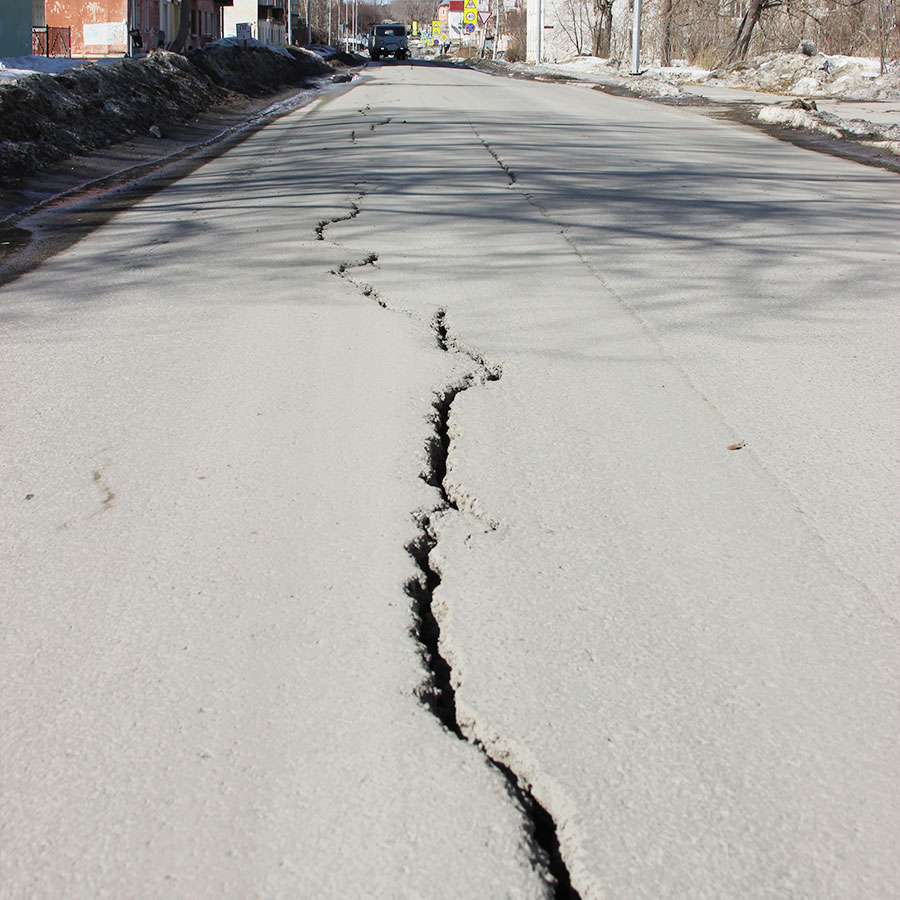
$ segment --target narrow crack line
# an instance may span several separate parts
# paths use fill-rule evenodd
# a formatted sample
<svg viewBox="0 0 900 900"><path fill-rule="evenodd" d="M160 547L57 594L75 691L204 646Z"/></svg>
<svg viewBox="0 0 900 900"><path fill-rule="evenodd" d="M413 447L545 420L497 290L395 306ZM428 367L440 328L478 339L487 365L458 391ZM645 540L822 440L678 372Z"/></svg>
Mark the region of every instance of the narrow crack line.
<svg viewBox="0 0 900 900"><path fill-rule="evenodd" d="M631 302L610 283L594 261L585 252L571 233L571 226L560 222L546 206L529 191L517 184L517 191L545 220L559 229L559 234L571 248L577 259L614 300L635 322L657 349L660 358L672 366L686 385L712 410L722 424L737 436L741 430L732 423L715 400L676 356L650 322ZM900 622L900 618L883 600L878 590L844 565L832 554L831 545L819 528L817 519L791 484L778 474L766 459L751 447L746 451L775 484L788 495L818 544L824 560L840 574L860 587L867 595L875 608L894 624Z"/></svg>
<svg viewBox="0 0 900 900"><path fill-rule="evenodd" d="M447 352L457 352L466 356L477 364L485 381L490 382L498 381L502 376L502 365L490 363L477 351L461 345L455 335L450 335L446 322L446 312L445 308L440 308L435 315L432 326L435 333L439 348Z"/></svg>
<svg viewBox="0 0 900 900"><path fill-rule="evenodd" d="M315 229L316 240L325 240L325 230L329 225L345 221L349 221L355 219L361 212L359 204L366 195L366 191L362 191L350 205L350 211L346 214L337 216L327 219L320 220Z"/></svg>
<svg viewBox="0 0 900 900"><path fill-rule="evenodd" d="M741 430L734 426L717 403L669 348L664 339L634 305L608 281L604 274L582 248L571 232L571 226L563 223L532 193L518 183L515 174L480 134L473 123L468 120L473 132L510 178L510 186L514 185L526 201L549 223L557 228L560 235L570 247L579 261L626 313L632 317L639 327L655 345L661 358L670 364L693 392L714 411L720 421L736 435ZM778 475L765 459L751 448L748 452L779 488L786 492L805 521L818 544L823 557L837 572L862 588L870 598L874 606L891 622L897 623L900 619L885 603L876 588L847 568L832 554L830 544L820 530L817 521L793 486Z"/></svg>
<svg viewBox="0 0 900 900"><path fill-rule="evenodd" d="M506 163L493 148L490 144L478 135L483 145L506 174L509 180L510 186L515 185L517 181L517 175Z"/></svg>
<svg viewBox="0 0 900 900"><path fill-rule="evenodd" d="M365 297L372 299L383 309L392 311L387 302L379 292L371 284L352 277L343 272L343 273L335 271L331 274L336 274L342 277L357 288Z"/></svg>
<svg viewBox="0 0 900 900"><path fill-rule="evenodd" d="M390 124L392 120L390 116L384 119L370 124L369 129L370 132L374 132L378 127Z"/></svg>
<svg viewBox="0 0 900 900"><path fill-rule="evenodd" d="M442 581L439 569L431 563L431 553L438 544L431 518L436 513L459 509L446 484L450 445L449 422L453 403L460 394L480 384L499 379L471 351L460 349L446 322L446 310L440 308L431 322L438 348L447 353L463 353L479 367L436 395L433 404L433 432L426 447L428 467L422 479L437 489L440 500L431 511L417 516L419 535L405 547L420 571L406 583L406 592L413 602L414 622L412 635L419 645L428 677L419 692L419 698L450 733L479 752L502 777L510 795L517 803L525 819L525 829L535 867L546 884L549 896L557 900L580 900L561 852L557 827L552 815L535 797L529 784L509 766L494 758L481 741L466 734L458 720L452 667L441 651L441 629L434 612L434 596Z"/></svg>
<svg viewBox="0 0 900 900"><path fill-rule="evenodd" d="M374 286L360 279L352 277L349 273L350 271L376 265L378 258L377 254L371 253L361 260L354 262L343 262L335 269L331 270L331 274L343 278L353 285L365 296L374 300L382 309L389 309L387 302L379 293Z"/></svg>
<svg viewBox="0 0 900 900"><path fill-rule="evenodd" d="M516 174L480 133L470 119L468 120L474 134L508 177L510 186L516 185L518 179Z"/></svg>
<svg viewBox="0 0 900 900"><path fill-rule="evenodd" d="M354 262L343 262L335 269L330 273L337 275L342 275L351 269L360 268L371 265L377 264L378 256L374 253L370 253L361 260Z"/></svg>

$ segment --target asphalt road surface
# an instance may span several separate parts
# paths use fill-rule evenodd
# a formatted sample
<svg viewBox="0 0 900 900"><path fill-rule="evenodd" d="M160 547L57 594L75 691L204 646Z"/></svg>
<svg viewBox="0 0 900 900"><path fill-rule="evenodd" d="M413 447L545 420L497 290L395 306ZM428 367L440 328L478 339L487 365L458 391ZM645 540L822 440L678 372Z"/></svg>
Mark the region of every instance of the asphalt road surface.
<svg viewBox="0 0 900 900"><path fill-rule="evenodd" d="M440 66L387 64L266 127L185 178L149 196L0 291L2 425L1 897L758 898L895 896L900 882L900 716L898 712L898 321L900 183L894 174L794 148L747 128L571 85L528 83Z"/></svg>

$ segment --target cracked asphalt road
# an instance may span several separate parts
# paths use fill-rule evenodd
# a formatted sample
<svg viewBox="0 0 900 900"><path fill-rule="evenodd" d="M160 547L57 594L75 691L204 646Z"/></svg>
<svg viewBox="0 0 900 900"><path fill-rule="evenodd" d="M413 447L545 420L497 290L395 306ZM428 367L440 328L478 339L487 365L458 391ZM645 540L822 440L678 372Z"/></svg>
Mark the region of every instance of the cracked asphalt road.
<svg viewBox="0 0 900 900"><path fill-rule="evenodd" d="M436 66L371 66L361 84L279 119L181 180L149 195L0 292L3 363L2 494L2 854L1 896L526 897L888 896L898 882L897 545L897 176L801 150L741 127L634 100Z"/></svg>

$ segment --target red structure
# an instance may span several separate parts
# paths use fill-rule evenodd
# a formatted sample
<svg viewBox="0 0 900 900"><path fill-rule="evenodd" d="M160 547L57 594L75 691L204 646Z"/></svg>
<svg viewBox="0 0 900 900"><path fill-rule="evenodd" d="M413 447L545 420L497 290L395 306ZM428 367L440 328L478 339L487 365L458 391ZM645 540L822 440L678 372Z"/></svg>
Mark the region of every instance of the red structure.
<svg viewBox="0 0 900 900"><path fill-rule="evenodd" d="M71 56L89 58L134 55L141 55L155 48L165 46L175 39L179 28L180 3L161 0L46 0L46 26L71 29ZM219 7L230 5L233 0L182 0L190 5L190 28L185 48L198 48L221 36Z"/></svg>

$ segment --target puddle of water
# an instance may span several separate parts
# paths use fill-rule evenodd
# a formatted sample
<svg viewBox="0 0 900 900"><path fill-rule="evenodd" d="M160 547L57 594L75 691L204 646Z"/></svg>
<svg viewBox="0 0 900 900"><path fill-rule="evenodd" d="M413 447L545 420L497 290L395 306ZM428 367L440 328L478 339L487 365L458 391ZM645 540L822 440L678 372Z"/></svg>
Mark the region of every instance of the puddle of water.
<svg viewBox="0 0 900 900"><path fill-rule="evenodd" d="M15 226L8 226L0 225L0 265L9 256L25 247L32 239L32 232L26 229Z"/></svg>

